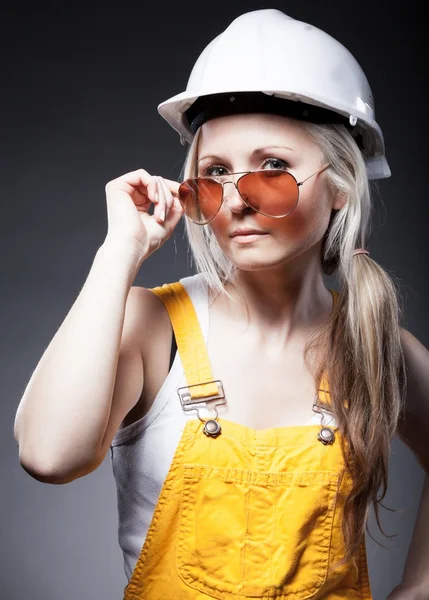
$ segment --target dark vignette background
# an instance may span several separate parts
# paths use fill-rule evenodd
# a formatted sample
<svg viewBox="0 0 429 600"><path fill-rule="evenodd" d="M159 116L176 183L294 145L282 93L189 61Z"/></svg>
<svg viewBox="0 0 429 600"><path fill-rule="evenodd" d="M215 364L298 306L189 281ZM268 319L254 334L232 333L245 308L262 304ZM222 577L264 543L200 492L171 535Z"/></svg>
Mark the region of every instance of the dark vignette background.
<svg viewBox="0 0 429 600"><path fill-rule="evenodd" d="M29 598L33 600L119 600L126 582L117 540L116 494L108 455L97 472L65 486L50 486L31 479L20 467L12 429L16 409L32 371L78 295L108 228L104 190L105 182L137 167L177 180L185 153L178 136L157 113L157 104L184 89L191 69L201 50L240 13L262 8L277 8L299 20L307 21L333 35L353 53L366 73L375 96L376 117L384 133L392 178L380 182L369 248L373 256L401 285L405 308L404 325L428 347L429 343L429 298L426 167L427 100L424 95L426 72L423 50L423 3L409 2L396 7L389 2L361 0L304 1L293 0L275 3L249 2L114 3L39 2L29 5L8 2L1 7L1 162L2 330L1 393L0 596L6 600ZM423 471L408 448L394 439L386 506L405 509L402 515L382 510L382 521L388 534L399 534L390 542L381 537L372 519L370 532L389 547L387 551L367 538L371 582L375 600L382 600L400 580L423 481ZM183 235L181 224L171 239L143 265L134 284L150 287L194 273Z"/></svg>

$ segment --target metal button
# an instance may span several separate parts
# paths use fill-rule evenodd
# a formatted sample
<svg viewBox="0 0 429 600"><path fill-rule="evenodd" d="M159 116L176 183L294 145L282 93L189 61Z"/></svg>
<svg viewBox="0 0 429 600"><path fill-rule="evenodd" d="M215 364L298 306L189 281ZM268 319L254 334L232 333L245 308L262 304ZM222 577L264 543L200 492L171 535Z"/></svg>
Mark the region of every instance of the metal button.
<svg viewBox="0 0 429 600"><path fill-rule="evenodd" d="M335 434L333 430L331 428L327 427L323 427L319 433L318 434L318 439L324 444L331 444L333 443L335 438Z"/></svg>
<svg viewBox="0 0 429 600"><path fill-rule="evenodd" d="M203 429L204 433L209 436L216 437L221 431L221 427L219 423L215 420L211 419L207 421L206 422Z"/></svg>

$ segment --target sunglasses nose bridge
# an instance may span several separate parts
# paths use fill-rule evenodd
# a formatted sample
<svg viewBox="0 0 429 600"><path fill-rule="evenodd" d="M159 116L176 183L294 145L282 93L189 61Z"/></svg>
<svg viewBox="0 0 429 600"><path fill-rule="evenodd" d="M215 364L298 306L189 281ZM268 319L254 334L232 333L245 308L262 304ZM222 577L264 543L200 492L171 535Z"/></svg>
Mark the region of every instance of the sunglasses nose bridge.
<svg viewBox="0 0 429 600"><path fill-rule="evenodd" d="M238 180L229 180L221 183L222 187L222 204L226 203L230 209L234 211L241 210L248 205L246 203L243 199L238 188ZM229 183L233 186L232 194L228 194L224 186Z"/></svg>

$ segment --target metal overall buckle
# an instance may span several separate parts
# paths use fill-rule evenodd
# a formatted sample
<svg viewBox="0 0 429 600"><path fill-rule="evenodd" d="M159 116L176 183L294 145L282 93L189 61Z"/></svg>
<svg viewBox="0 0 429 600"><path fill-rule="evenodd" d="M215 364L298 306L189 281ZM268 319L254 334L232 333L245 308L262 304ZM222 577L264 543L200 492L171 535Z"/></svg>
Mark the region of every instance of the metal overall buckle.
<svg viewBox="0 0 429 600"><path fill-rule="evenodd" d="M322 427L318 434L317 439L323 443L324 445L333 444L335 437L335 429L324 424L325 413L329 413L333 415L332 411L325 407L321 407L318 402L318 394L316 394L313 404L313 411L318 413L322 415L321 423Z"/></svg>
<svg viewBox="0 0 429 600"><path fill-rule="evenodd" d="M208 436L215 437L221 433L221 426L218 421L218 415L217 406L226 404L226 400L223 385L221 380L213 380L187 386L184 386L177 389L183 412L188 412L193 410L197 412L198 419L204 423L203 433ZM208 384L215 383L218 385L218 394L206 396L199 399L192 399L190 391L190 388ZM209 408L214 408L215 414L215 418L205 419L200 416L199 408L207 408L207 402L211 402L215 401L214 405Z"/></svg>

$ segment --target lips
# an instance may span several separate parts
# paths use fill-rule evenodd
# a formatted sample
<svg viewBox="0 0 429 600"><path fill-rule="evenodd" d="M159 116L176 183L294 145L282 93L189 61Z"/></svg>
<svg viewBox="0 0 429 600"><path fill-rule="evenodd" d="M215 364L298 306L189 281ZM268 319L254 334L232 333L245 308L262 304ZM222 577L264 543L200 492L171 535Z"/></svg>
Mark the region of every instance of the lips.
<svg viewBox="0 0 429 600"><path fill-rule="evenodd" d="M254 229L238 229L231 233L231 237L239 236L252 235L257 234L262 235L268 233L263 231Z"/></svg>

